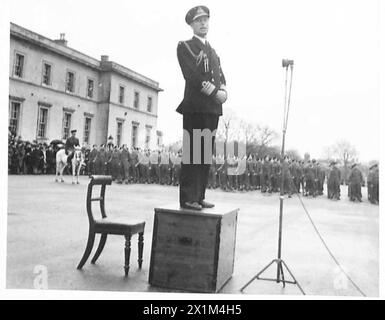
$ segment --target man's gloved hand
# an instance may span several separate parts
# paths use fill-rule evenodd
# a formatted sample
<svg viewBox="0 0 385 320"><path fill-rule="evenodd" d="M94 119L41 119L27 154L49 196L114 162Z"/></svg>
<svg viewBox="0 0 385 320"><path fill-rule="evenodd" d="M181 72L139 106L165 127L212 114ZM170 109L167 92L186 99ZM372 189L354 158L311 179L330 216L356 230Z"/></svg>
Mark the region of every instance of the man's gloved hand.
<svg viewBox="0 0 385 320"><path fill-rule="evenodd" d="M222 104L226 102L227 98L227 92L225 90L221 89L219 89L215 96L215 100L220 103Z"/></svg>

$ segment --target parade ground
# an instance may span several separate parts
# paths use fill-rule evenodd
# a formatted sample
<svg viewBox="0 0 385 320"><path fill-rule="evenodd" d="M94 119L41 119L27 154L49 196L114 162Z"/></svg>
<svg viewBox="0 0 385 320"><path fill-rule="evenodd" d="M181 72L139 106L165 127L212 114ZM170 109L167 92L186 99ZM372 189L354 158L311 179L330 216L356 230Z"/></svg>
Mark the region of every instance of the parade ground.
<svg viewBox="0 0 385 320"><path fill-rule="evenodd" d="M146 222L144 241L143 268L139 271L137 263L137 235L133 236L129 276L124 278L124 236L109 236L103 252L95 265L89 264L99 240L97 236L92 254L81 271L76 269L85 249L88 233L88 220L86 210L86 195L88 176L81 177L79 185L71 185L71 177L65 176L65 183L54 183L54 176L36 175L21 176L9 175L8 180L7 258L7 289L36 289L36 275L41 269L46 271L46 290L82 290L175 293L184 292L149 286L148 282L153 224L154 208L178 202L178 187L172 186L134 184L130 185L113 184L106 189L106 212L109 217L117 218L121 217L141 219ZM347 186L342 186L341 201L328 200L325 195L314 198L303 197L303 201L325 241L336 258L348 275L367 296L376 297L379 293L379 207L368 202L366 188L362 188L363 203L352 203L347 199ZM263 194L259 191L245 192L226 192L219 190L208 190L206 196L208 201L223 205L229 209L239 208L236 242L234 272L232 278L221 290L220 294L240 294L240 288L273 259L277 257L279 194ZM315 232L297 196L284 200L282 257L295 276L307 295L340 296L361 296L358 291L338 268ZM274 294L301 295L297 287L289 284L285 288L274 282L255 280L245 289L244 294ZM270 269L266 275L274 276L277 269Z"/></svg>

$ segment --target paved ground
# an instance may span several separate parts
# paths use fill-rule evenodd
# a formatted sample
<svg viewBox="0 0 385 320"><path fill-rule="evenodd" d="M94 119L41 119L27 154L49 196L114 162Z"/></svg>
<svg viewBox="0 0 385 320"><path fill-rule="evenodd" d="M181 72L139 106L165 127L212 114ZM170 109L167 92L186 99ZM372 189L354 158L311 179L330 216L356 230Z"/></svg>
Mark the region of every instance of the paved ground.
<svg viewBox="0 0 385 320"><path fill-rule="evenodd" d="M54 182L53 176L9 176L7 266L7 288L34 289L34 281L41 265L48 269L48 289L54 289L153 292L170 292L163 289L149 286L148 277L153 221L153 208L175 202L178 197L178 187L151 185L113 185L107 189L106 204L109 215L116 217L139 217L146 221L143 270L138 270L135 261L137 252L133 245L129 278L123 278L123 237L111 236L97 264L92 266L88 261L81 272L76 269L85 247L88 233L88 223L85 207L86 189L88 178L82 176L80 185L71 185L68 176L64 184ZM349 275L368 296L378 296L379 288L379 237L378 218L379 208L367 202L364 188L364 203L352 203L347 200L347 189L342 188L342 201L329 201L325 196L316 198L304 198L304 202L328 245ZM220 293L239 293L240 288L276 256L279 203L278 195L265 195L257 191L245 193L231 193L209 190L207 199L216 203L222 203L230 208L239 207L235 267L233 276ZM284 200L283 258L307 294L314 295L334 295L355 296L360 295L340 272L315 233L298 199L294 198ZM289 285L283 290L279 284L255 280L246 290L244 294L301 294L295 286Z"/></svg>

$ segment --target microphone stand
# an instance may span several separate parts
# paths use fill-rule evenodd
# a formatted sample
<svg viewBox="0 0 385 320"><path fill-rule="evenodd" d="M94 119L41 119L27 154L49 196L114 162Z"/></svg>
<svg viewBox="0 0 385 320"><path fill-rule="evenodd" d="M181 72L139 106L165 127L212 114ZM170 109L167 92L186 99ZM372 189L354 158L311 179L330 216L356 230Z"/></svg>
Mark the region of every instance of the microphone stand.
<svg viewBox="0 0 385 320"><path fill-rule="evenodd" d="M283 211L284 189L284 173L285 141L289 111L290 103L291 90L293 70L293 60L284 59L282 62L282 66L286 68L285 89L284 115L283 128L282 142L281 155L281 173L280 196L279 228L278 241L278 255L276 259L274 259L265 267L258 273L247 283L241 288L241 292L255 280L255 279L269 281L273 281L278 283L282 283L283 287L285 287L286 283L297 285L302 294L305 295L305 293L285 262L281 257L282 250L282 229ZM276 278L264 278L260 276L273 264L277 264L277 269ZM287 82L289 65L291 73L290 81L289 96L287 100ZM284 268L285 268L292 278L292 280L285 279Z"/></svg>

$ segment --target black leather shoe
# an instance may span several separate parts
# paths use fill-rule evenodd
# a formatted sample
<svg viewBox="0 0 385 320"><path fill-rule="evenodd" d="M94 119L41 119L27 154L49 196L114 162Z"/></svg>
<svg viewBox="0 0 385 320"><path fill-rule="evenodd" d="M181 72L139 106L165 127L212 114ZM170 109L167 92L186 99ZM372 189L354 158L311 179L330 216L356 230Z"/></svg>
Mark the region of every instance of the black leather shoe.
<svg viewBox="0 0 385 320"><path fill-rule="evenodd" d="M202 207L203 208L213 208L215 205L211 203L207 202L203 200L200 202L200 204Z"/></svg>
<svg viewBox="0 0 385 320"><path fill-rule="evenodd" d="M202 206L199 203L195 202L186 202L183 204L181 204L181 207L188 209L195 210L199 211L202 210Z"/></svg>

